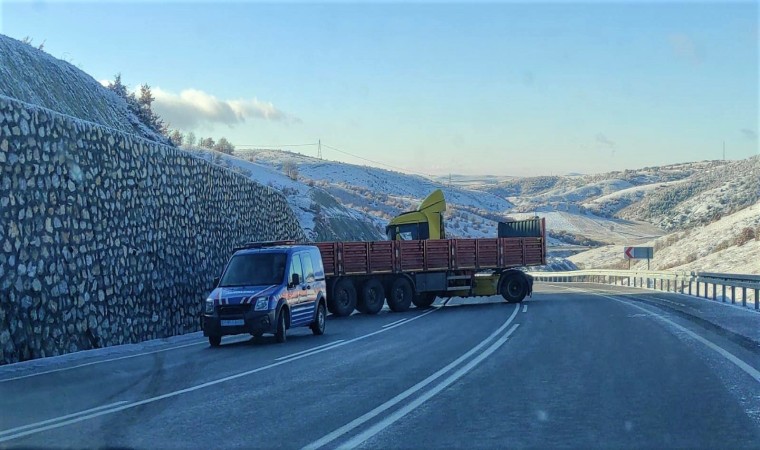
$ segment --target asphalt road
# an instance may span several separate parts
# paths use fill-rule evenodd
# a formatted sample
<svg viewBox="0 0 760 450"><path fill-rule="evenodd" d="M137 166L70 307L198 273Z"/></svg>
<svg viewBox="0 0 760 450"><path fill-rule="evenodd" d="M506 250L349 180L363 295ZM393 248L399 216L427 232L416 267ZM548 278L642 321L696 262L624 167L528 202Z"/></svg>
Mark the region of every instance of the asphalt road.
<svg viewBox="0 0 760 450"><path fill-rule="evenodd" d="M520 305L510 305L495 297L400 313L329 319L325 336L313 337L308 329L290 331L287 344L275 344L273 339L226 338L221 348L210 349L199 336L142 351L128 351L21 370L0 369L0 447L236 448L354 448L657 447L760 448L760 351L657 303L640 301L619 287L540 285L533 298Z"/></svg>

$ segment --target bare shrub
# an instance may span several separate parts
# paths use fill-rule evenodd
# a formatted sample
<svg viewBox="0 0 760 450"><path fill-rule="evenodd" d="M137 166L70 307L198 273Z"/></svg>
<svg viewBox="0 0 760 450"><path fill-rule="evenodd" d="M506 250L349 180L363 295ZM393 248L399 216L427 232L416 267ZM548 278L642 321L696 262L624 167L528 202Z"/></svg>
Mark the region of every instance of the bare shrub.
<svg viewBox="0 0 760 450"><path fill-rule="evenodd" d="M739 246L743 245L751 240L756 238L756 231L749 227L745 227L739 234L735 239L735 245Z"/></svg>

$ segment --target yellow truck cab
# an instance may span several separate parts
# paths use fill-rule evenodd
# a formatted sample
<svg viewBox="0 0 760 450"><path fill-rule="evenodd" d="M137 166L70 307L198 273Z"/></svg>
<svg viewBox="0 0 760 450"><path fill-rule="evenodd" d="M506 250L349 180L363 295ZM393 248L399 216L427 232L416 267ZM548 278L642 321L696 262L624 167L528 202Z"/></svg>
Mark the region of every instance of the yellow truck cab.
<svg viewBox="0 0 760 450"><path fill-rule="evenodd" d="M415 240L438 239L446 239L443 221L443 214L446 209L446 204L443 192L439 189L431 193L420 205L417 210L403 213L391 220L385 229L389 240Z"/></svg>

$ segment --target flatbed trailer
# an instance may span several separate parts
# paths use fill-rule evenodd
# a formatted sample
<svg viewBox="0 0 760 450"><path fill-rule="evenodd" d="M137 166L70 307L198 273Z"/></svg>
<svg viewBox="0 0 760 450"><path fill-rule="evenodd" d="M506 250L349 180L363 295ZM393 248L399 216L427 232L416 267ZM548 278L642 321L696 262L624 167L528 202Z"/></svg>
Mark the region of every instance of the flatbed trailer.
<svg viewBox="0 0 760 450"><path fill-rule="evenodd" d="M325 242L313 244L319 248L324 266L327 283L328 309L334 314L342 316L349 315L356 309L373 315L381 310L386 299L390 310L405 311L412 303L418 307L429 307L436 298L482 296L501 294L507 302L519 302L532 293L532 278L517 267L546 265L545 219L531 219L527 221L511 222L509 230L499 230L499 235L508 234L513 237L466 239L442 239L357 242Z"/></svg>

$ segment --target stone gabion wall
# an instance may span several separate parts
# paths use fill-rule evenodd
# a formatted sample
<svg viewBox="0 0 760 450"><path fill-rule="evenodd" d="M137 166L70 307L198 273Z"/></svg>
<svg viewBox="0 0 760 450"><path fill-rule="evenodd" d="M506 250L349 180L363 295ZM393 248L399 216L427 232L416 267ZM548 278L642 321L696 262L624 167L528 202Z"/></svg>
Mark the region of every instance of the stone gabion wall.
<svg viewBox="0 0 760 450"><path fill-rule="evenodd" d="M0 364L198 331L200 309L214 277L218 276L235 244L258 240L303 239L303 233L284 197L278 192L225 169L206 163L179 150L2 97L0 101Z"/></svg>

